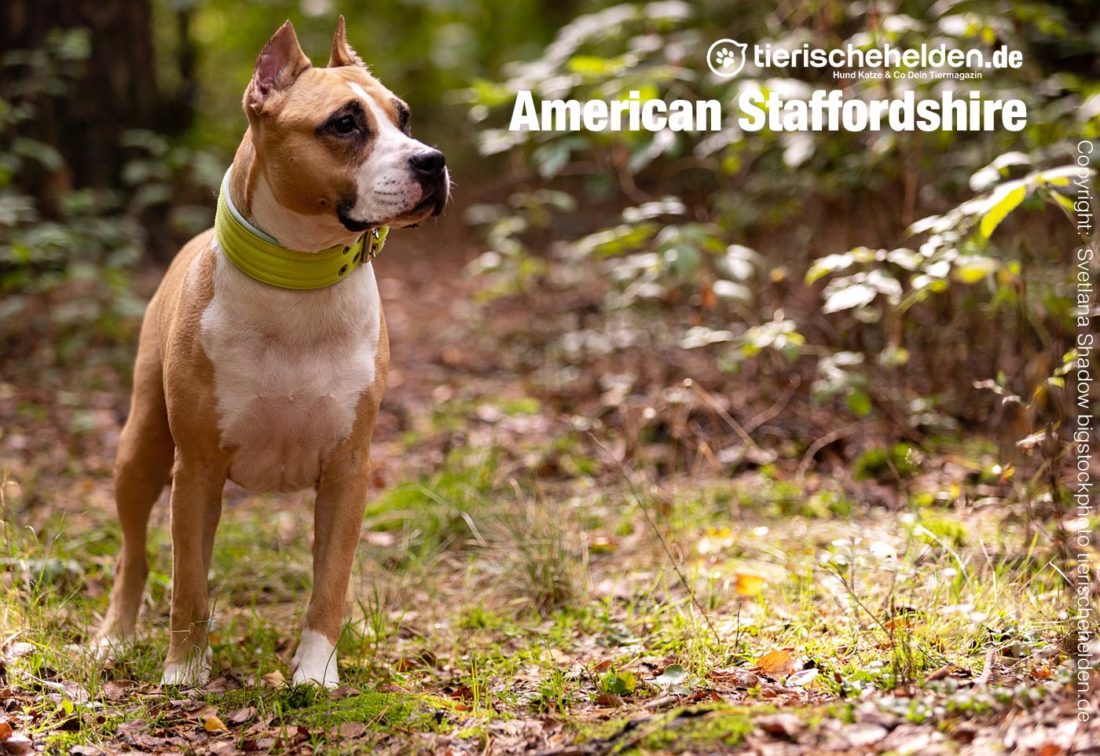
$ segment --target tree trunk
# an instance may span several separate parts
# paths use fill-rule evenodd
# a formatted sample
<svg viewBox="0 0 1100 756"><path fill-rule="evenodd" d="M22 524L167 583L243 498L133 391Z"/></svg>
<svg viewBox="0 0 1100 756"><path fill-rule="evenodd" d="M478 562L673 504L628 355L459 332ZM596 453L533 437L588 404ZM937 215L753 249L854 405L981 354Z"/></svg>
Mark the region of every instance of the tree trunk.
<svg viewBox="0 0 1100 756"><path fill-rule="evenodd" d="M55 146L66 159L71 186L109 187L117 185L125 155L118 138L125 129L146 128L177 134L189 126L190 106L175 99L167 103L158 90L152 32L152 10L149 0L5 0L0 6L0 51L41 48L52 29L88 28L91 39L91 52L80 73L65 95L36 98L39 115L26 135Z"/></svg>

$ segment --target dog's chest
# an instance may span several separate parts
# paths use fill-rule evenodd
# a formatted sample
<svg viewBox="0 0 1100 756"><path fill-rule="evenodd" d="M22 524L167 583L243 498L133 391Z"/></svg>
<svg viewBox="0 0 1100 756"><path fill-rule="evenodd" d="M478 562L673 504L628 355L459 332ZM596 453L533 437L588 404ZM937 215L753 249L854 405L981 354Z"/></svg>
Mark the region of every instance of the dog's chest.
<svg viewBox="0 0 1100 756"><path fill-rule="evenodd" d="M213 298L202 316L202 344L213 366L222 445L232 453L229 477L247 489L258 491L293 491L316 486L325 460L337 444L351 433L361 395L374 383L380 332L381 307L372 266L362 266L347 280L326 289L300 292L271 288L249 279L219 254L215 269Z"/></svg>

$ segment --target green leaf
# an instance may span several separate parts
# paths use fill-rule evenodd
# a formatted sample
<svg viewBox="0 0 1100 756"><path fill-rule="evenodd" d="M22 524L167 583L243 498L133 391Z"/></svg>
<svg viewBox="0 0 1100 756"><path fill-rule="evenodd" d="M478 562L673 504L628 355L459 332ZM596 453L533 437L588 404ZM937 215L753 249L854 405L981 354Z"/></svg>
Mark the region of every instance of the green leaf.
<svg viewBox="0 0 1100 756"><path fill-rule="evenodd" d="M1026 186L1019 181L1003 184L996 189L991 197L987 208L982 216L979 228L982 237L988 239L996 228L1023 200L1028 192Z"/></svg>
<svg viewBox="0 0 1100 756"><path fill-rule="evenodd" d="M680 664L671 664L657 677L653 679L653 683L659 686L669 686L682 684L688 678L688 673Z"/></svg>
<svg viewBox="0 0 1100 756"><path fill-rule="evenodd" d="M570 71L578 74L595 76L610 75L622 68L622 58L606 58L594 56L578 55L569 59L567 66Z"/></svg>
<svg viewBox="0 0 1100 756"><path fill-rule="evenodd" d="M636 679L634 674L628 671L618 672L610 671L601 678L600 685L601 689L605 692L621 696L631 695L636 688Z"/></svg>
<svg viewBox="0 0 1100 756"><path fill-rule="evenodd" d="M999 261L993 258L981 256L968 256L957 259L954 270L954 279L966 284L974 284L980 282L993 273L1000 267Z"/></svg>
<svg viewBox="0 0 1100 756"><path fill-rule="evenodd" d="M847 404L852 413L858 417L865 417L871 413L872 409L872 401L866 392L855 387L849 394L846 399Z"/></svg>

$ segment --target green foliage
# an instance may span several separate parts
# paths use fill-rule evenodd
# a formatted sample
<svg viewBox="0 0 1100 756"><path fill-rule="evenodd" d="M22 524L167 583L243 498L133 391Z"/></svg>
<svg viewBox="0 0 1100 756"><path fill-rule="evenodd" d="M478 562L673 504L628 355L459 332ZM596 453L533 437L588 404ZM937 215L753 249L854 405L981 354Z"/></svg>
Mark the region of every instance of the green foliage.
<svg viewBox="0 0 1100 756"><path fill-rule="evenodd" d="M50 98L71 96L73 82L90 51L91 37L86 29L53 32L40 49L8 51L0 61L4 77L0 92L0 290L4 295L0 310L0 343L10 348L43 349L62 362L78 357L89 343L124 343L130 339L145 305L133 292L132 273L145 253L147 214L170 206L170 224L184 238L209 225L210 211L178 201L175 190L183 179L198 179L207 189L216 188L223 168L213 156L170 144L152 132L136 131L120 133L120 142L134 155L122 172L119 189L74 188L64 157L53 146L28 136L48 115Z"/></svg>
<svg viewBox="0 0 1100 756"><path fill-rule="evenodd" d="M602 692L619 696L627 696L633 694L637 686L637 681L635 675L630 671L610 669L600 677L599 684L599 688Z"/></svg>
<svg viewBox="0 0 1100 756"><path fill-rule="evenodd" d="M913 477L920 470L920 453L908 443L898 443L888 449L874 448L867 451L856 460L853 473L857 480L877 479L884 480Z"/></svg>
<svg viewBox="0 0 1100 756"><path fill-rule="evenodd" d="M199 116L188 143L205 149L213 145L226 154L236 147L245 126L240 100L260 50L284 18L293 21L304 50L317 66L326 64L338 13L345 15L349 42L384 83L412 105L414 131L429 142L440 141L452 166L466 163L466 151L457 149L455 123L461 124L461 114L454 112L453 94L480 77L494 76L506 62L535 53L562 20L562 9L534 0L499 3L492 0L377 3L369 0L345 0L339 3L279 0L251 3L238 0L208 0L198 1L156 0L158 54L166 61L179 54L173 14L183 7L190 15L191 40L198 48L196 109Z"/></svg>
<svg viewBox="0 0 1100 756"><path fill-rule="evenodd" d="M1036 354L1065 354L1072 329L1067 297L1071 282L1063 248L1078 242L1071 227L1043 208L1071 209L1071 161L1076 141L1099 136L1100 84L1080 66L1051 55L1049 45L1097 54L1095 40L1074 21L1074 8L989 1L951 6L899 1L877 7L873 18L863 8L829 1L819 4L811 41L808 20L796 13L777 18L768 4L666 3L623 4L574 18L538 58L513 67L499 81L480 81L465 91L471 120L482 125L479 146L486 157L508 152L536 168L535 192L562 185L577 187L585 203L626 204L622 216L583 234L556 234L548 257L523 250L520 278L525 291L578 263L599 267L609 284L600 306L607 315L624 308L658 309L680 333L679 347L707 351L718 366L736 374L754 360L766 360L766 373L812 373L811 396L856 418L885 417L914 429L950 431L980 415L972 385L1000 372L1014 376L1014 391L1024 394L1051 375L1033 376ZM756 90L791 97L838 85L824 70L787 69L779 76L750 65L733 80L709 75L703 56L711 40L724 36L788 49L809 41L819 47L943 44L953 48L990 50L1000 45L1021 51L1028 64L1019 69L985 71L979 85L962 82L956 89L980 88L984 98L1021 98L1027 105L1028 124L1023 132L742 132L735 122L739 94ZM718 133L507 131L516 92L529 91L539 98L620 100L637 91L642 98L718 99L728 119ZM845 98L895 97L900 85L921 97L937 95L946 84L930 76L895 85L870 78L845 81ZM867 245L821 256L817 236L867 238ZM786 307L798 280L819 298L814 308ZM488 286L494 297L509 293L507 269L497 266ZM1034 425L1057 419L1057 407L1037 403ZM489 260L509 255L499 236L489 236ZM495 228L508 227L508 210L498 208ZM938 212L911 224L912 214L925 207ZM946 364L959 371L945 387Z"/></svg>

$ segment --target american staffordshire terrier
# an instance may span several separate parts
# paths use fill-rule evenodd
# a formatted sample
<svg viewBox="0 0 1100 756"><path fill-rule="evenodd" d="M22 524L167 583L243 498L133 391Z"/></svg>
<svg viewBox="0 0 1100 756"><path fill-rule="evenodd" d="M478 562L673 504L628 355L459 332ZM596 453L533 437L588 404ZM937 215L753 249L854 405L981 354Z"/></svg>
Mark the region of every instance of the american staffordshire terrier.
<svg viewBox="0 0 1100 756"><path fill-rule="evenodd" d="M327 67L313 67L287 21L264 46L242 100L249 124L221 190L215 226L190 241L175 258L144 316L136 362L130 415L121 434L115 472L116 500L123 536L109 608L97 636L96 649L108 650L132 638L148 571L146 534L150 510L167 482L171 482L172 584L170 641L162 683L197 686L207 680L210 670L208 576L226 479L258 493L315 489L312 593L293 664L293 682L338 686L335 646L342 627L345 597L368 490L371 439L386 381L389 357L387 332L371 260L391 228L413 225L442 211L450 190L444 154L410 137L408 106L373 77L346 41L344 17L340 17Z"/></svg>

